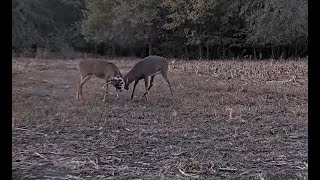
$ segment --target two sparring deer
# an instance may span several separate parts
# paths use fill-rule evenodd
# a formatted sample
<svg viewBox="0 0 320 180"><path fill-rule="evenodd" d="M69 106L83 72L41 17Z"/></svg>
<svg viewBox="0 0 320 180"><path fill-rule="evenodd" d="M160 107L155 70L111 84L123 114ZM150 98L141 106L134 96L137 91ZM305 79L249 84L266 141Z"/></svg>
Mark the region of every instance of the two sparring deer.
<svg viewBox="0 0 320 180"><path fill-rule="evenodd" d="M133 90L131 95L131 99L133 99L135 89L138 83L142 79L144 79L146 92L141 96L141 98L145 97L150 89L153 85L154 79L157 74L161 74L168 84L172 95L173 95L170 82L167 76L168 70L168 63L163 57L157 56L148 56L134 65L134 66L122 79L122 75L116 65L110 62L99 60L83 60L78 63L78 67L81 77L81 79L78 85L77 100L80 94L82 98L82 87L84 83L85 83L94 76L105 79L107 85L103 101L105 101L108 90L108 84L112 84L116 89L116 90L121 92L124 89L129 90L129 85L134 82ZM149 77L151 78L149 83ZM118 98L119 96L117 91Z"/></svg>

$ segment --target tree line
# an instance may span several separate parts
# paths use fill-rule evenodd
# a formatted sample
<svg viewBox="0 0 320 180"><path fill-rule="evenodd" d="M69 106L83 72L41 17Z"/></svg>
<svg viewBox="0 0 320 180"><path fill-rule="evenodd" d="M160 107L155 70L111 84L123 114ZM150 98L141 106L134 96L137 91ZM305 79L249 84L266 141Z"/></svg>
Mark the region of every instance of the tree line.
<svg viewBox="0 0 320 180"><path fill-rule="evenodd" d="M308 0L171 0L37 0L12 0L12 50L15 55L20 55L26 52L34 53L44 50L50 52L63 53L67 51L85 52L107 56L134 56L143 57L153 54L174 58L210 59L233 58L251 58L258 59L271 58L275 59L282 58L293 58L306 56L308 52Z"/></svg>

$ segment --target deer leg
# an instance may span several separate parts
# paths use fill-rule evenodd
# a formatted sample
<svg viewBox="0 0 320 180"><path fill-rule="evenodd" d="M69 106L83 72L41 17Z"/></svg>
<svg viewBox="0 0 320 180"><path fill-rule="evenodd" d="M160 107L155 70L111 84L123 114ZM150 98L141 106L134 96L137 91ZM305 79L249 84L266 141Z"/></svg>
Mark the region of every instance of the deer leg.
<svg viewBox="0 0 320 180"><path fill-rule="evenodd" d="M105 102L107 94L108 94L108 84L110 83L106 83L106 86L104 95L103 102Z"/></svg>
<svg viewBox="0 0 320 180"><path fill-rule="evenodd" d="M92 78L92 75L90 75L81 80L80 85L80 94L82 100L83 98L83 93L82 88L84 84Z"/></svg>
<svg viewBox="0 0 320 180"><path fill-rule="evenodd" d="M104 93L103 102L107 101L106 100L107 95L110 94L109 90L109 86L110 82L107 82L106 84L106 88Z"/></svg>
<svg viewBox="0 0 320 180"><path fill-rule="evenodd" d="M118 94L119 91L116 87L117 100L119 97L119 92Z"/></svg>
<svg viewBox="0 0 320 180"><path fill-rule="evenodd" d="M78 84L78 88L76 94L76 100L78 100L80 95L79 94L79 85L80 81Z"/></svg>
<svg viewBox="0 0 320 180"><path fill-rule="evenodd" d="M145 83L145 87L146 91L140 98L140 99L144 97L144 95L145 97L148 92L148 88L149 78L147 75L144 79Z"/></svg>
<svg viewBox="0 0 320 180"><path fill-rule="evenodd" d="M76 98L77 101L80 97L80 84L82 79L82 75L81 78L79 82L78 83L77 88L78 86Z"/></svg>
<svg viewBox="0 0 320 180"><path fill-rule="evenodd" d="M92 78L92 75L88 75L90 76L87 76L81 79L78 85L78 86L77 98L78 100L80 95L82 100L83 99L82 92L82 87L86 82Z"/></svg>
<svg viewBox="0 0 320 180"><path fill-rule="evenodd" d="M150 89L153 85L155 75L151 76L150 84L148 90L150 90Z"/></svg>
<svg viewBox="0 0 320 180"><path fill-rule="evenodd" d="M107 83L106 86L107 94L109 95L113 95L111 94L113 93L109 92L108 87L108 85L112 83Z"/></svg>
<svg viewBox="0 0 320 180"><path fill-rule="evenodd" d="M133 98L134 92L137 85L139 81L140 80L136 80L134 84L133 91L132 90L131 101Z"/></svg>
<svg viewBox="0 0 320 180"><path fill-rule="evenodd" d="M163 78L166 80L169 86L171 93L172 97L173 95L171 85L169 79L167 77L166 73L161 73Z"/></svg>
<svg viewBox="0 0 320 180"><path fill-rule="evenodd" d="M150 89L153 85L155 75L152 75L150 80L150 84L147 90L147 92L146 91L142 97L144 97Z"/></svg>
<svg viewBox="0 0 320 180"><path fill-rule="evenodd" d="M78 100L80 96L80 85L81 81L83 78L81 75L80 81L79 81L77 86L78 88L77 89L76 96L76 100Z"/></svg>

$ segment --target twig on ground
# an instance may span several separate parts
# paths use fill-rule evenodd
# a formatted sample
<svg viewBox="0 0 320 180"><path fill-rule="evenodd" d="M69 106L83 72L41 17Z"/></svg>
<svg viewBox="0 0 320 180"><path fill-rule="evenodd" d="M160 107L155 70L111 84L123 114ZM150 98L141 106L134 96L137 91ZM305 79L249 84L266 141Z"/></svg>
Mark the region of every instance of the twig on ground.
<svg viewBox="0 0 320 180"><path fill-rule="evenodd" d="M239 174L240 176L248 174L250 171L250 170L243 172Z"/></svg>
<svg viewBox="0 0 320 180"><path fill-rule="evenodd" d="M223 171L227 171L231 172L238 171L238 169L232 168L218 168L218 170Z"/></svg>
<svg viewBox="0 0 320 180"><path fill-rule="evenodd" d="M86 158L88 159L90 163L94 165L95 169L100 169L99 165L92 160L88 157Z"/></svg>
<svg viewBox="0 0 320 180"><path fill-rule="evenodd" d="M36 155L48 161L48 157L47 159L45 156L40 154L36 152L34 152L35 154Z"/></svg>
<svg viewBox="0 0 320 180"><path fill-rule="evenodd" d="M180 173L188 177L197 178L199 178L199 175L188 173L185 172L180 169L178 169Z"/></svg>

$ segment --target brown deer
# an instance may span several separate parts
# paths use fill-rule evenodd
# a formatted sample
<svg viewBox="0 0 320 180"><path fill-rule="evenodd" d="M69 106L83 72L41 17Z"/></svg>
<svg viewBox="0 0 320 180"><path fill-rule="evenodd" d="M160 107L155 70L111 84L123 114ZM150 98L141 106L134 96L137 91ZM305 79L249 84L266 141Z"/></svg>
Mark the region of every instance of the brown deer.
<svg viewBox="0 0 320 180"><path fill-rule="evenodd" d="M141 79L144 79L145 83L145 87L146 91L141 97L142 98L147 95L148 92L153 85L155 75L159 74L163 75L162 76L167 82L169 86L171 93L171 95L173 95L171 87L170 82L167 76L168 68L168 63L165 59L165 58L158 56L149 56L136 63L134 66L123 78L125 82L125 87L123 87L127 90L129 90L129 85L134 81L133 91L132 92L131 99L133 99L134 92L136 87L138 83ZM149 80L149 76L151 76L150 83L149 87L148 88Z"/></svg>
<svg viewBox="0 0 320 180"><path fill-rule="evenodd" d="M80 82L78 84L78 89L76 99L80 99L79 98L80 95L82 100L83 99L82 94L82 86L89 80L94 76L100 78L104 79L106 83L105 92L103 100L104 102L108 93L108 85L111 84L116 88L117 97L119 98L118 90L119 91L121 92L124 88L124 82L121 73L116 65L110 62L102 60L81 60L77 65L81 78Z"/></svg>

